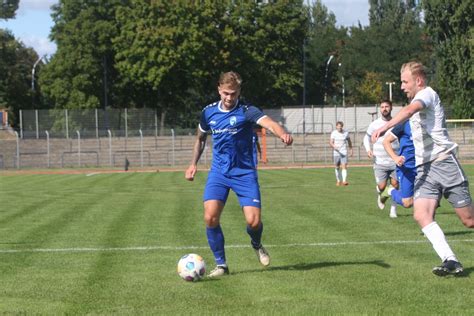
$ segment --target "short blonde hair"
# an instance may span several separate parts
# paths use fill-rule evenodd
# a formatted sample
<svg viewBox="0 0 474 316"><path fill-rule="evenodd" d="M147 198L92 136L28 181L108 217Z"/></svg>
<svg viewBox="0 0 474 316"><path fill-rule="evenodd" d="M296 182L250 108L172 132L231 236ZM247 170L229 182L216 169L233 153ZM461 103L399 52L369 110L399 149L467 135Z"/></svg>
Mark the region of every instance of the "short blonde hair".
<svg viewBox="0 0 474 316"><path fill-rule="evenodd" d="M419 77L417 76L424 78L422 79L426 79L426 70L425 66L421 63L416 61L412 61L402 65L400 72L405 72L403 71L408 70L411 72L412 76Z"/></svg>
<svg viewBox="0 0 474 316"><path fill-rule="evenodd" d="M226 84L240 88L242 83L242 79L240 75L236 72L232 71L228 72L226 72L221 74L219 78L218 85L221 85Z"/></svg>

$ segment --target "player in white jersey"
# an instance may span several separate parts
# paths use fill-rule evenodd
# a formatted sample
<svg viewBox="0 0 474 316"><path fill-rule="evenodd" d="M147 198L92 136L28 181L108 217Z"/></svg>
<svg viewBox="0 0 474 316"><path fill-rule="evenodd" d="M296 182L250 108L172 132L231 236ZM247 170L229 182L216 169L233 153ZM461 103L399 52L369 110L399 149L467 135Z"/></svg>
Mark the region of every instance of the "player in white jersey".
<svg viewBox="0 0 474 316"><path fill-rule="evenodd" d="M417 62L410 62L403 65L401 69L401 88L410 100L410 104L402 109L396 116L382 127L372 134L373 143L384 133L395 125L410 119L416 159L417 173L414 190L414 217L443 263L433 268L432 272L438 276L453 275L462 275L464 270L461 264L448 244L443 232L435 220L435 212L442 195L450 202L463 224L469 228L474 228L474 211L467 178L453 152L457 145L449 137L446 127L444 111L438 95L426 82L426 71L423 65Z"/></svg>
<svg viewBox="0 0 474 316"><path fill-rule="evenodd" d="M374 159L374 164L373 166L376 183L376 189L378 194L377 199L378 206L382 211L385 206L386 197L381 196L381 194L387 187L388 181L390 178L390 183L393 187L398 188L398 183L396 173L396 165L386 151L383 145L384 136L380 137L372 146L370 138L373 132L382 126L391 119L392 102L388 100L383 100L380 104L379 108L381 116L375 120L369 125L363 141L368 157ZM396 202L392 200L389 216L394 219L397 217L396 206ZM398 150L398 142L393 142L392 147L396 150Z"/></svg>
<svg viewBox="0 0 474 316"><path fill-rule="evenodd" d="M335 167L336 181L337 179L336 185L339 186L344 185L348 185L347 178L347 171L348 157L353 155L353 151L352 144L351 140L347 131L343 130L343 122L339 121L336 124L336 130L332 131L330 138L330 145L333 149L333 155Z"/></svg>

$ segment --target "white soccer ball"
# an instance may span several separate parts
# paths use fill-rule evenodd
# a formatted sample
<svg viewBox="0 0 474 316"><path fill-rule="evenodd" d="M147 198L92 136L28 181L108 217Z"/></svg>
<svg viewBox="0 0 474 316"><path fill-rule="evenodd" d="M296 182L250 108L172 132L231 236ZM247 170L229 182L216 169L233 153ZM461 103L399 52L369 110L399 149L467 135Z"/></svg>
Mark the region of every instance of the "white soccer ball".
<svg viewBox="0 0 474 316"><path fill-rule="evenodd" d="M206 267L204 259L200 255L196 254L186 254L178 260L177 271L179 276L186 281L198 281L204 277L206 271Z"/></svg>

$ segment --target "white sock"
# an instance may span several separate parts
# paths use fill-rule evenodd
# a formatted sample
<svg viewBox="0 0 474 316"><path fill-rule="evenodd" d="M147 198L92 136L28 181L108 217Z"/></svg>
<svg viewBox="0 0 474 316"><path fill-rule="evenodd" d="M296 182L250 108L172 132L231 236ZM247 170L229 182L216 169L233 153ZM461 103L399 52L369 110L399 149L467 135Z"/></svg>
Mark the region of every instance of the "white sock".
<svg viewBox="0 0 474 316"><path fill-rule="evenodd" d="M392 200L391 202L390 213L390 217L394 218L397 217L397 213L396 208L397 204L396 202Z"/></svg>
<svg viewBox="0 0 474 316"><path fill-rule="evenodd" d="M342 181L345 182L346 182L347 176L347 169L342 169Z"/></svg>
<svg viewBox="0 0 474 316"><path fill-rule="evenodd" d="M445 260L453 260L458 261L455 255L448 244L445 237L444 233L436 222L433 222L422 228L422 231L431 243L435 251L444 263Z"/></svg>
<svg viewBox="0 0 474 316"><path fill-rule="evenodd" d="M387 191L387 192L391 197L391 192L396 188L390 187L389 187Z"/></svg>
<svg viewBox="0 0 474 316"><path fill-rule="evenodd" d="M336 168L335 171L337 181L339 182L343 181L340 179L342 178L341 176L341 172L339 168Z"/></svg>

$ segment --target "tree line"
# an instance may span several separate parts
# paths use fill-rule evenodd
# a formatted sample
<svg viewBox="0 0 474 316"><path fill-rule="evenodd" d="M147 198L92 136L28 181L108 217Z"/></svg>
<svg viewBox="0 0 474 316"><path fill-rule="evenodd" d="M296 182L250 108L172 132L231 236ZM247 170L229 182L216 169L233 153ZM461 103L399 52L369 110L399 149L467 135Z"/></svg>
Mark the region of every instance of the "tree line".
<svg viewBox="0 0 474 316"><path fill-rule="evenodd" d="M473 82L474 73L471 59L474 31L472 24L473 8L469 0L427 0L420 4L414 0L369 0L369 26L338 27L335 15L319 0L310 5L301 0L261 1L230 1L88 0L62 0L52 7L53 26L50 37L57 45L57 52L46 60L20 42L7 30L0 30L0 107L9 108L13 121L19 109L153 108L157 110L163 123L184 127L194 126L202 107L216 98L217 78L222 71L237 70L244 78L242 95L249 101L263 108L297 105L331 106L335 104L373 104L388 96L391 86L394 103L405 103L406 99L400 90L399 73L401 64L410 60L419 60L430 68L431 85L438 90L450 116L454 118L473 118L474 112L471 105L474 101ZM2 7L1 19L14 18L19 0L4 0ZM32 78L31 67L37 61L36 78Z"/></svg>

